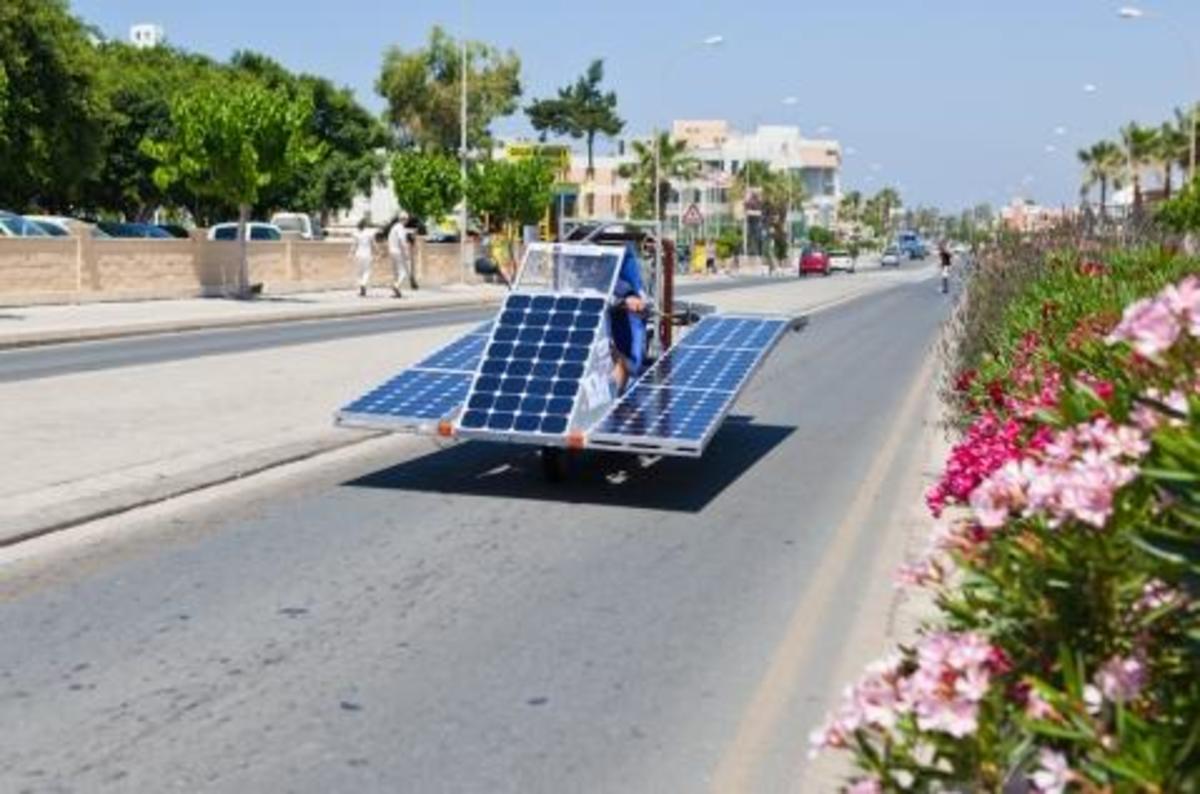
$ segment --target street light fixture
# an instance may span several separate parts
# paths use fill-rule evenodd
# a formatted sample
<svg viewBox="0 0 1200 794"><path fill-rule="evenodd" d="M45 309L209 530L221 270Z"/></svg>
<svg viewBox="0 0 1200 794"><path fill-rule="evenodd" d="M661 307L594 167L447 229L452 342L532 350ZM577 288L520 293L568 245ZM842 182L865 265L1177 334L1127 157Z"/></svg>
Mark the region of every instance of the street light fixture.
<svg viewBox="0 0 1200 794"><path fill-rule="evenodd" d="M1189 181L1195 178L1196 170L1197 146L1197 110L1194 102L1188 109L1191 125L1188 177ZM1192 46L1191 41L1175 25L1166 24L1167 28L1177 35L1190 61L1192 70L1194 76L1200 73L1195 50ZM1120 7L1117 13L1119 18L1127 20L1152 19L1165 22L1170 22L1160 14L1149 15L1143 9L1132 6Z"/></svg>

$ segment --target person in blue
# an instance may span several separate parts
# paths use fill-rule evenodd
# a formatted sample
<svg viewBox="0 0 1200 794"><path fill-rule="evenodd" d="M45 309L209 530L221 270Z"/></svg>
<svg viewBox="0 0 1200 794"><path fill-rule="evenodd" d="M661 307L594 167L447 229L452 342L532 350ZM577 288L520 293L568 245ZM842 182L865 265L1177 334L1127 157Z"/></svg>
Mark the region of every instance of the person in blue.
<svg viewBox="0 0 1200 794"><path fill-rule="evenodd" d="M642 314L646 306L646 296L641 274L641 265L634 245L627 242L614 291L614 302L610 315L611 333L615 349L612 378L618 395L624 392L631 378L635 378L641 373L646 345L646 326Z"/></svg>

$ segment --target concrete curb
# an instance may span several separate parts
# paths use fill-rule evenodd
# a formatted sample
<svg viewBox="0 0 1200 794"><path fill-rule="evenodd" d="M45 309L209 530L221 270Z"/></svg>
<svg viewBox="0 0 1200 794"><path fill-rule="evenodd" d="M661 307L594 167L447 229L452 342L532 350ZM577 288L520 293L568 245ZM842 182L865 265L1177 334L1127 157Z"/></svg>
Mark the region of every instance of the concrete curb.
<svg viewBox="0 0 1200 794"><path fill-rule="evenodd" d="M65 503L52 510L41 512L36 518L7 527L0 533L0 549L92 522L177 498L339 450L358 445L388 435L382 431L372 431L339 438L293 443L261 450L201 467L169 481L138 488L119 489L98 496Z"/></svg>
<svg viewBox="0 0 1200 794"><path fill-rule="evenodd" d="M459 299L446 299L419 304L403 303L275 314L271 316L214 318L139 324L90 329L69 329L60 331L36 332L25 335L0 336L0 350L14 350L60 344L110 340L153 335L262 326L309 321L323 321L427 310L432 311L455 308L491 307L499 304L501 297L470 297Z"/></svg>

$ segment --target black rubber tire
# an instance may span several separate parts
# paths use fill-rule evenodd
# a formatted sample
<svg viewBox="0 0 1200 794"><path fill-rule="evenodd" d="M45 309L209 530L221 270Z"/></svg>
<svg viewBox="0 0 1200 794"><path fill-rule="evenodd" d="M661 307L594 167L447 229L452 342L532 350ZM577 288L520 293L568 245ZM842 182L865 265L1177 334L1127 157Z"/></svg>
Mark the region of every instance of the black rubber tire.
<svg viewBox="0 0 1200 794"><path fill-rule="evenodd" d="M560 448L547 446L542 448L540 452L541 464L544 478L548 483L557 484L566 480L569 472L567 451Z"/></svg>

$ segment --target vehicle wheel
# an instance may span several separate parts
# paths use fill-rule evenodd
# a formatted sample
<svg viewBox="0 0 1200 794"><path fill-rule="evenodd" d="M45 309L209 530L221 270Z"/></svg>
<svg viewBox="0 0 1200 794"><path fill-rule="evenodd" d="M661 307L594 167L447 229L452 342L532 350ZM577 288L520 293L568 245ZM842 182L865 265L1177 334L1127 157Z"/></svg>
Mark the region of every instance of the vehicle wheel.
<svg viewBox="0 0 1200 794"><path fill-rule="evenodd" d="M568 476L568 456L562 448L546 446L542 448L540 454L541 464L544 478L547 482L555 484L563 482Z"/></svg>

